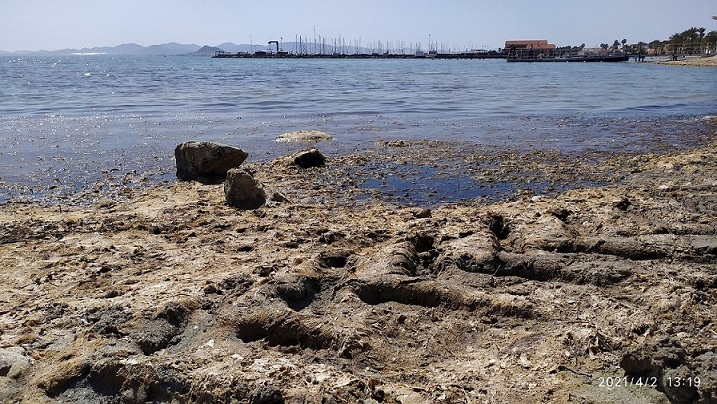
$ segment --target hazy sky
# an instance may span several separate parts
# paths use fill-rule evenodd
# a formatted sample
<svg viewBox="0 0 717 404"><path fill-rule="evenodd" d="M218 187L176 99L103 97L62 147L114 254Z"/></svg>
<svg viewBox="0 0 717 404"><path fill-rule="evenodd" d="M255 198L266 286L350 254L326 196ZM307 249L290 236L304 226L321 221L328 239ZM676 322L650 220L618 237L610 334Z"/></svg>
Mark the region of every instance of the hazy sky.
<svg viewBox="0 0 717 404"><path fill-rule="evenodd" d="M363 46L370 46L377 41L402 41L406 44L421 42L426 49L430 35L433 42L451 49L499 47L508 39L546 39L560 46L585 44L589 47L625 38L630 42L660 40L694 26L717 31L717 22L710 17L717 14L717 0L397 0L319 0L297 1L259 0L253 1L221 0L0 0L0 50L52 50L137 43L144 46L172 42L216 45L226 42L263 44L270 40L293 41L297 35L313 38L314 32L331 40L341 35L349 45L360 39Z"/></svg>

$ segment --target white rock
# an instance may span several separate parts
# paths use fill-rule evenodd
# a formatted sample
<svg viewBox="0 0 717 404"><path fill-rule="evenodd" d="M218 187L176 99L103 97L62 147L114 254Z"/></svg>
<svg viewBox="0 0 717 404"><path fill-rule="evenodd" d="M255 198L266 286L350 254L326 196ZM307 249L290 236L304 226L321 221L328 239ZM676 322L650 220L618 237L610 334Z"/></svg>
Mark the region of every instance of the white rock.
<svg viewBox="0 0 717 404"><path fill-rule="evenodd" d="M315 143L323 141L329 141L335 139L331 136L321 131L315 130L298 130L300 131L289 132L279 135L276 139L277 142L287 142L310 143Z"/></svg>

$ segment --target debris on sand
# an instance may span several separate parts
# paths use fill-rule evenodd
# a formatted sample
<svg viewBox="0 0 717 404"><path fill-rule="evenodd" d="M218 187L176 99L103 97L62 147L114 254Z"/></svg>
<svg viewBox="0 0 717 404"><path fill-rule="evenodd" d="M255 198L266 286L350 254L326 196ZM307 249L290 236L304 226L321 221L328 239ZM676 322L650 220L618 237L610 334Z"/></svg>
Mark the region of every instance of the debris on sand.
<svg viewBox="0 0 717 404"><path fill-rule="evenodd" d="M351 184L330 173L336 163L317 170L267 163L228 171L286 192L292 203L267 202L258 209L244 210L227 205L223 186L184 181L142 190L109 206L46 206L30 203L8 203L0 213L0 402L451 402L715 402L717 344L714 321L717 293L717 145L711 143L688 151L624 156L610 160L610 169L620 174L621 182L542 195L536 200L529 193L496 203L450 203L422 208L374 200L346 202ZM556 165L547 157L544 165L530 163L547 174ZM414 144L400 149L411 154Z"/></svg>

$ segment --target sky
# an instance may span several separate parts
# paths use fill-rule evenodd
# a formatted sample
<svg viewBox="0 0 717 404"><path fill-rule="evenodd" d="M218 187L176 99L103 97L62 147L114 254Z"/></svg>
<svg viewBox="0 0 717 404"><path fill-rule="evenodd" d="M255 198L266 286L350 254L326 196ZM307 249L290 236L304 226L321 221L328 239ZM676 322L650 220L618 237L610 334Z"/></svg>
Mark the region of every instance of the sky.
<svg viewBox="0 0 717 404"><path fill-rule="evenodd" d="M711 18L717 14L717 0L333 0L280 1L276 0L241 1L235 0L0 0L0 51L77 49L133 43L146 46L171 42L215 46L225 42L265 44L270 40L292 41L300 35L313 40L314 34L326 37L328 43L341 35L350 46L360 40L362 45L371 47L380 41L406 45L420 43L427 49L429 40L439 48L456 50L471 49L498 49L506 40L545 39L560 46L585 44L589 47L624 39L631 43L668 39L670 35L694 27L705 27L707 31L717 30L717 22Z"/></svg>

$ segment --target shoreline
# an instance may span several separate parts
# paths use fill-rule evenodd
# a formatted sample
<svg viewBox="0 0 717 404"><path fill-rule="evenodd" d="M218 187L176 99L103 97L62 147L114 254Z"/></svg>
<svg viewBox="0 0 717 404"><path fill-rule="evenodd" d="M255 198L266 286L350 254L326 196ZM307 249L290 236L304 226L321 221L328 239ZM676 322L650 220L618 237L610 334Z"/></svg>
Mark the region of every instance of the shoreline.
<svg viewBox="0 0 717 404"><path fill-rule="evenodd" d="M654 121L637 119L624 121L619 117L596 125L597 135L576 139L577 146L569 146L570 135L566 133L573 124L583 129L597 123L589 121L561 124L546 140L535 134L520 144L490 142L484 144L467 140L440 140L429 138L389 138L366 142L349 148L345 143L342 147L332 141L316 144L331 161L324 170L309 173L309 178L297 177L300 181L316 181L316 187L306 190L299 185L295 198L306 201L321 200L327 204L338 198L351 205L360 201L381 200L409 205L430 207L450 202L479 200L481 204L509 200L526 193L552 194L579 186L600 186L620 181L620 161L640 153L679 151L703 144L712 138L717 122L713 117L700 115ZM30 173L21 180L10 172L0 180L0 207L10 202L68 206L93 204L103 199L127 200L147 189L171 186L176 180L173 169L174 156L166 152L169 147L152 151L152 158L144 156L134 160L123 152L118 153L120 164L98 162L81 177L73 167L60 163L45 170ZM275 161L283 153L276 153L271 158L249 161L243 165L261 174L261 180L279 187L286 193L293 194L292 175L271 175ZM280 144L284 155L301 150L307 144ZM255 155L262 155L262 149L270 146L248 142L245 149ZM540 126L541 122L533 123L530 117L516 117L525 125ZM343 197L337 198L334 190L338 186Z"/></svg>
<svg viewBox="0 0 717 404"><path fill-rule="evenodd" d="M347 156L336 168L301 170L272 163L247 165L261 182L289 193L289 203L272 202L254 211L238 211L225 205L222 186L187 182L141 190L122 201L104 200L87 207L9 203L0 210L0 269L4 275L0 284L0 401L184 400L230 401L282 399L291 402L375 400L384 402L563 401L578 398L589 401L707 401L717 399L717 350L713 309L717 303L717 146L714 132L709 143L684 151L600 157L597 162L566 159L559 155L509 156L492 176L510 175L512 167L524 165L537 176L565 180L578 177L590 167L609 180L604 185L542 195L528 192L504 202L445 203L428 209L376 200L341 205L338 195L354 188L342 167L366 167L360 156ZM428 158L437 143L393 145L385 150L397 163ZM602 387L599 381L628 375L654 381L661 389L630 384L620 389ZM668 386L675 377L700 377L700 386Z"/></svg>
<svg viewBox="0 0 717 404"><path fill-rule="evenodd" d="M648 63L667 65L689 66L702 67L712 67L717 66L717 54L716 56L704 57L693 57L685 58L681 60L674 61L670 60L660 61L652 61Z"/></svg>

